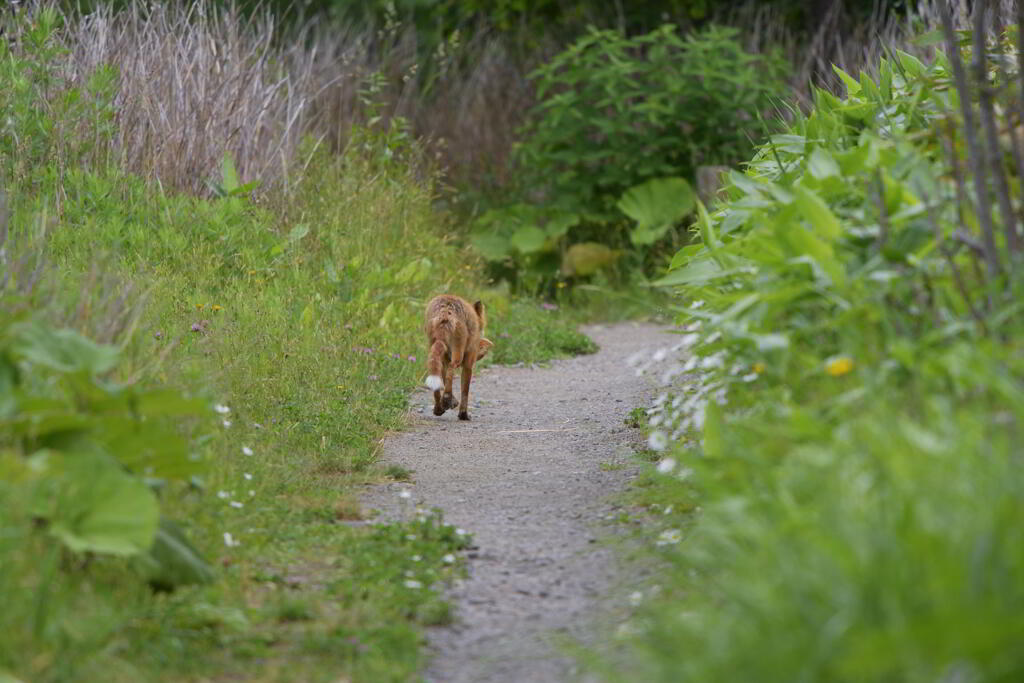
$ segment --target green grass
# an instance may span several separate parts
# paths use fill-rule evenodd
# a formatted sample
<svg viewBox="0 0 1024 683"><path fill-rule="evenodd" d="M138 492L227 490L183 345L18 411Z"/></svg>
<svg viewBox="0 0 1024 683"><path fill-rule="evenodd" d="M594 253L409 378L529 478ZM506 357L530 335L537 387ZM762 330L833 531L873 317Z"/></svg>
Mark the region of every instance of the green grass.
<svg viewBox="0 0 1024 683"><path fill-rule="evenodd" d="M189 538L217 569L214 583L163 594L150 591L133 562L114 558L79 558L57 548L42 529L32 527L25 493L14 483L0 483L0 600L4 605L0 626L12 635L0 649L0 668L27 680L191 680L238 677L248 680L407 680L422 668L422 627L447 623L452 613L437 590L459 569L452 555L468 541L431 512L410 510L406 520L384 526L362 522L357 498L365 482L408 479L408 472L374 464L380 437L402 427L408 396L425 372L422 312L430 296L447 290L488 300L495 362L541 361L594 348L569 317L483 290L470 260L447 239L448 225L431 209L432 187L405 164L373 162L355 155L314 158L296 191L255 205L236 197L208 200L165 194L119 172L70 172L62 187L64 199L42 248L49 263L44 286L32 291L43 317L90 331L104 321L72 313L83 306L98 313L109 288L92 290L89 272L98 263L107 280L146 291L133 334L122 338L121 362L111 379L146 386L168 386L230 408L199 441L204 467L200 486L174 486L164 492L162 507L185 524ZM51 195L44 189L13 195L11 244L23 250Z"/></svg>

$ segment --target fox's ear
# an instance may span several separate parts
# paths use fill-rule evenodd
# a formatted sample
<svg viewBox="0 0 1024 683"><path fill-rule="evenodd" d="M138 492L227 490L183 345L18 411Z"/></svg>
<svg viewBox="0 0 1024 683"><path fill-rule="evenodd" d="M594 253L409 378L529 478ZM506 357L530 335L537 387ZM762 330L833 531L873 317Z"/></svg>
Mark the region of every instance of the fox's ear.
<svg viewBox="0 0 1024 683"><path fill-rule="evenodd" d="M478 315L483 315L484 311L484 306L481 300L477 300L473 305L474 309Z"/></svg>
<svg viewBox="0 0 1024 683"><path fill-rule="evenodd" d="M485 338L481 338L478 347L477 360L479 360L486 356L488 352L493 346L493 342Z"/></svg>

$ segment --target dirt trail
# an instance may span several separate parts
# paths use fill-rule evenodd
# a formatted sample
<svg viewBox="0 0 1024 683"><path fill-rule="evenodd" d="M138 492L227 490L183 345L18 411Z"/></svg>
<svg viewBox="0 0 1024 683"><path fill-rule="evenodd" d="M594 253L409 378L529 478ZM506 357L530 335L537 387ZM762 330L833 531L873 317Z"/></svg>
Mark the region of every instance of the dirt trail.
<svg viewBox="0 0 1024 683"><path fill-rule="evenodd" d="M438 418L430 414L431 396L425 389L414 397L410 429L386 441L381 460L413 470L413 482L376 487L364 504L380 510L387 517L399 514L399 490L409 489L414 501L442 509L446 520L473 533L475 549L468 554L468 577L449 591L456 610L454 626L432 629L429 635L433 659L425 678L436 683L499 681L521 683L563 681L572 677L572 663L552 645L559 635L585 639L589 620L615 580L615 562L611 550L599 542L602 520L614 512L610 495L621 490L637 469L631 454L638 447L639 431L624 427L623 418L630 409L644 404L653 390L649 378L639 378L624 360L637 350L650 353L678 342L680 338L652 325L622 324L585 329L601 348L597 354L554 362L550 368L491 368L474 375L470 399L471 422L459 422L453 410Z"/></svg>

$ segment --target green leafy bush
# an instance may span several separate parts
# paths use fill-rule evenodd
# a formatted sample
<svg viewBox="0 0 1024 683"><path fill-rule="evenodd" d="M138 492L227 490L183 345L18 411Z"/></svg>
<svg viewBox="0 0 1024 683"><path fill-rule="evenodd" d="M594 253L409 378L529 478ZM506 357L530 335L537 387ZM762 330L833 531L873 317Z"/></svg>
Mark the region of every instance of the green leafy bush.
<svg viewBox="0 0 1024 683"><path fill-rule="evenodd" d="M474 241L485 258L496 263L511 258L516 267L537 271L543 279L555 276L566 248L573 243L597 242L614 249L633 248L647 250L693 209L693 194L689 185L698 165L732 163L749 155L751 133L761 125L755 119L782 90L778 60L746 54L737 42L735 30L714 26L684 37L670 24L631 39L616 31L594 29L532 74L540 102L530 115L517 156L523 202L490 211L478 221Z"/></svg>
<svg viewBox="0 0 1024 683"><path fill-rule="evenodd" d="M662 378L684 377L649 410L650 443L663 457L639 497L668 512L656 544L669 569L659 593L621 633L633 652L618 678L671 681L796 680L869 681L963 679L982 681L1014 680L1024 675L1019 607L1024 598L1024 545L1020 539L1021 453L1019 432L1024 410L1021 376L1021 257L1014 243L1016 217L983 204L957 170L979 150L967 137L959 106L975 99L954 77L959 52L928 65L900 52L881 64L878 79L838 72L848 89L844 99L818 90L815 109L758 149L744 173L730 173L726 201L710 214L700 205L695 232L701 241L679 250L661 283L677 292L688 354L666 370ZM993 137L984 176L1009 178L1013 202L1021 198L1010 140ZM985 75L998 85L1017 78L1001 59ZM982 242L991 237L996 258L989 260ZM1019 103L1003 101L996 112L1012 110ZM985 212L999 230L986 231ZM993 89L1002 98L1018 90Z"/></svg>
<svg viewBox="0 0 1024 683"><path fill-rule="evenodd" d="M121 386L104 378L116 365L119 353L115 347L96 344L70 330L54 330L38 322L5 320L0 328L0 451L6 479L32 491L26 500L32 514L49 533L71 551L142 558L154 581L166 587L209 580L212 572L171 522L161 522L159 492L175 482L187 483L200 472L202 461L191 438L182 433L181 422L209 412L205 403L169 390L143 390L134 386Z"/></svg>

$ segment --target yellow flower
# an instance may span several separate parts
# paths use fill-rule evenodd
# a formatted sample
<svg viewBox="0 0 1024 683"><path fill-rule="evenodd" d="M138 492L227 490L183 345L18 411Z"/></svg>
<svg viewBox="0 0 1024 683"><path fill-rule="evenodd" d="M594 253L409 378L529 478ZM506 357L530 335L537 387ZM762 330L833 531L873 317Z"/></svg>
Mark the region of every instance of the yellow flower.
<svg viewBox="0 0 1024 683"><path fill-rule="evenodd" d="M215 304L210 308L214 311L217 311L222 310L222 307L219 305Z"/></svg>
<svg viewBox="0 0 1024 683"><path fill-rule="evenodd" d="M826 373L834 377L842 376L852 371L854 364L853 359L844 356L835 358L826 363L825 368Z"/></svg>
<svg viewBox="0 0 1024 683"><path fill-rule="evenodd" d="M759 362L755 362L752 367L753 372L760 374L764 372L765 368L764 364Z"/></svg>
<svg viewBox="0 0 1024 683"><path fill-rule="evenodd" d="M563 281L561 281L557 283L557 288L561 289L562 288L566 287L568 285Z"/></svg>
<svg viewBox="0 0 1024 683"><path fill-rule="evenodd" d="M200 303L196 304L195 305L196 309L199 310L203 310L204 306L204 304Z"/></svg>

